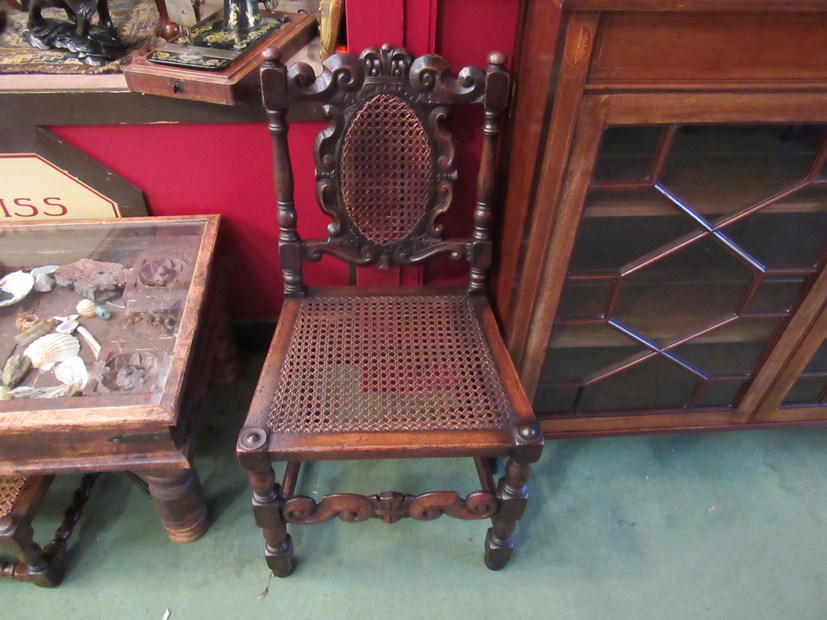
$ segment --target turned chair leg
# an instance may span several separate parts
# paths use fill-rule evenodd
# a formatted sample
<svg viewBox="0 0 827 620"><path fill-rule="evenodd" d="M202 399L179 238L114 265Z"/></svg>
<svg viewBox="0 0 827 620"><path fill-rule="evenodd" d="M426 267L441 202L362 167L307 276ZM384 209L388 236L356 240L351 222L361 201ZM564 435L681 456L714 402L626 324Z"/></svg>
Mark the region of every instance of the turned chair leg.
<svg viewBox="0 0 827 620"><path fill-rule="evenodd" d="M511 557L514 545L512 535L515 529L517 521L523 516L527 502L528 492L528 481L530 473L529 465L518 462L512 457L507 463L504 476L499 480L497 494L500 504L499 510L492 518L492 526L487 532L485 543L485 565L492 570L500 570L507 564Z"/></svg>
<svg viewBox="0 0 827 620"><path fill-rule="evenodd" d="M294 558L292 541L280 511L283 500L280 487L275 481L275 475L271 466L266 471L256 472L248 472L248 478L253 491L252 508L256 524L262 529L265 542L265 556L268 566L274 575L278 577L288 577L294 570Z"/></svg>

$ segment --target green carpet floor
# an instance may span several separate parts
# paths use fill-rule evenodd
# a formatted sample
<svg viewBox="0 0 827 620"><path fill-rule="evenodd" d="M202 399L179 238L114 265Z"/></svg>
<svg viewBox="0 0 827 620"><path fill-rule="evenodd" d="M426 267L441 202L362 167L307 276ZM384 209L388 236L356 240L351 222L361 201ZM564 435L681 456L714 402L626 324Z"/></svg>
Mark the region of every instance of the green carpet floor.
<svg viewBox="0 0 827 620"><path fill-rule="evenodd" d="M244 378L232 387L212 387L194 455L214 523L204 539L189 545L169 544L146 497L126 479L111 475L101 477L71 544L65 583L53 591L5 580L0 583L0 619L53 618L161 619L169 609L169 620L228 618L427 618L741 619L827 619L827 495L824 491L827 468L827 431L811 429L549 441L535 474L527 516L517 529L517 550L510 566L496 574L481 563L485 522L458 522L445 517L427 524L406 520L392 527L375 520L354 526L337 521L292 530L299 565L291 578L269 580L259 531L253 526L245 477L234 459L235 435L242 421L262 358L248 357ZM376 492L393 489L416 493L429 487L423 480L436 477L438 487L472 489L475 473L471 461L403 461L388 463L327 464L307 469L302 476L302 492L317 496L326 490ZM53 487L34 526L41 542L49 538L78 477L60 476Z"/></svg>

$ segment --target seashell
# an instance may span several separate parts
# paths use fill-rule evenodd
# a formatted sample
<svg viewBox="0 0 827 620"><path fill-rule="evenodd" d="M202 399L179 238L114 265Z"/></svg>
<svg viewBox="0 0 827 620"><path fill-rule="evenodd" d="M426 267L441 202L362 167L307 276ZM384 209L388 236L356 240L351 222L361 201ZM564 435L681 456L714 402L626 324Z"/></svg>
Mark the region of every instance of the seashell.
<svg viewBox="0 0 827 620"><path fill-rule="evenodd" d="M10 390L8 387L4 386L0 386L0 401L8 400L12 400L14 396L10 394Z"/></svg>
<svg viewBox="0 0 827 620"><path fill-rule="evenodd" d="M48 292L54 289L57 284L53 275L55 271L59 268L59 265L48 265L46 266L38 267L31 270L30 273L34 279L34 283L33 287L36 292Z"/></svg>
<svg viewBox="0 0 827 620"><path fill-rule="evenodd" d="M96 316L96 305L94 301L88 299L84 299L77 303L76 309L79 315L84 318L91 318Z"/></svg>
<svg viewBox="0 0 827 620"><path fill-rule="evenodd" d="M49 333L52 329L54 325L54 321L50 320L38 320L27 329L14 337L15 341L19 346L24 346Z"/></svg>
<svg viewBox="0 0 827 620"><path fill-rule="evenodd" d="M32 289L34 284L34 278L28 273L21 271L17 271L8 274L0 280L0 307L9 306L20 301L27 296Z"/></svg>
<svg viewBox="0 0 827 620"><path fill-rule="evenodd" d="M86 385L89 379L89 374L85 364L79 356L75 356L67 359L55 366L54 373L55 377L64 384L75 386L78 390L82 390Z"/></svg>
<svg viewBox="0 0 827 620"><path fill-rule="evenodd" d="M17 354L13 354L6 362L3 368L2 375L2 382L11 389L24 378L31 366L31 362L29 358L23 355Z"/></svg>
<svg viewBox="0 0 827 620"><path fill-rule="evenodd" d="M9 394L15 398L57 398L71 396L79 392L75 385L61 385L48 387L34 388L26 386L21 386L9 391Z"/></svg>
<svg viewBox="0 0 827 620"><path fill-rule="evenodd" d="M57 363L78 355L80 348L80 342L73 335L55 333L46 335L34 341L23 351L24 355L30 358L33 367L48 370Z"/></svg>
<svg viewBox="0 0 827 620"><path fill-rule="evenodd" d="M59 333L72 334L76 330L80 323L76 320L68 320L60 323L54 330Z"/></svg>
<svg viewBox="0 0 827 620"><path fill-rule="evenodd" d="M39 321L39 317L34 314L21 314L16 317L15 322L15 327L18 331L22 332L32 326Z"/></svg>
<svg viewBox="0 0 827 620"><path fill-rule="evenodd" d="M101 350L101 345L94 337L88 329L83 326L78 326L76 330L79 335L83 338L92 351L96 359L98 358Z"/></svg>

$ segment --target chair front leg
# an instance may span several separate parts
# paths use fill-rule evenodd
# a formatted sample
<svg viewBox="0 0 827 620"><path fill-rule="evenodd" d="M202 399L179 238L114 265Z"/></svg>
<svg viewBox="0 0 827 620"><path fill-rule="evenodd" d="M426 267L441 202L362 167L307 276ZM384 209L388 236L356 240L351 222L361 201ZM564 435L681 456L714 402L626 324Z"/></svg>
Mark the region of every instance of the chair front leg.
<svg viewBox="0 0 827 620"><path fill-rule="evenodd" d="M520 463L512 456L506 465L505 474L499 481L497 491L497 496L500 502L499 510L492 518L492 526L487 532L485 543L485 565L492 570L499 570L507 564L511 557L514 546L512 536L518 520L523 516L527 502L528 494L528 481L530 473L530 466L526 463Z"/></svg>
<svg viewBox="0 0 827 620"><path fill-rule="evenodd" d="M277 577L288 577L294 570L294 558L292 540L287 530L287 526L282 517L281 510L283 499L280 486L275 482L275 475L271 466L265 470L258 472L248 472L248 480L253 490L252 507L256 524L262 529L265 542L265 556L268 566Z"/></svg>

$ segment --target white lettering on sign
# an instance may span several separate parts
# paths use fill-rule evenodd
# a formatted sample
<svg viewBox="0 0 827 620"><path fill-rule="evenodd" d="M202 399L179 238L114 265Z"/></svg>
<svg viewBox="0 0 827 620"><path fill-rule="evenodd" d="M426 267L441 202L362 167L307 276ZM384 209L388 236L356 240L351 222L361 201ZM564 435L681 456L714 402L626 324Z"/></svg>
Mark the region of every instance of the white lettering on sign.
<svg viewBox="0 0 827 620"><path fill-rule="evenodd" d="M120 218L118 205L64 170L56 166L39 155L38 154L0 154L0 221L48 219Z"/></svg>

